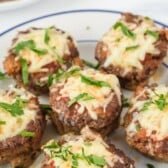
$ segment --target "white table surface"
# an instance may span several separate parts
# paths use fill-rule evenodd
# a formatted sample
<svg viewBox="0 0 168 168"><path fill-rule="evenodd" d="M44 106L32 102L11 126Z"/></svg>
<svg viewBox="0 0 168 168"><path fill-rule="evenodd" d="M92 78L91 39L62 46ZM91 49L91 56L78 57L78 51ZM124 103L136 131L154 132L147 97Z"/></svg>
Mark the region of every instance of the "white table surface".
<svg viewBox="0 0 168 168"><path fill-rule="evenodd" d="M0 33L9 28L24 21L29 20L33 18L48 14L67 10L82 9L102 9L115 10L135 13L145 15L160 21L166 24L168 24L168 0L41 0L39 1L26 7L0 12Z"/></svg>

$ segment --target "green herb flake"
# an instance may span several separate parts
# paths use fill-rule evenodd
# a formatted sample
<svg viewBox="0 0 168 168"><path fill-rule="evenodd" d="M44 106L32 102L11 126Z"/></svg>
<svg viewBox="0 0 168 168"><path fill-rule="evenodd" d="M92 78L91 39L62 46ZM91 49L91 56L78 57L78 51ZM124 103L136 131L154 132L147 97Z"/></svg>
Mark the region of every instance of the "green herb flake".
<svg viewBox="0 0 168 168"><path fill-rule="evenodd" d="M40 104L40 108L46 113L44 114L49 114L50 113L52 109L51 109L50 105L46 104Z"/></svg>
<svg viewBox="0 0 168 168"><path fill-rule="evenodd" d="M141 129L140 125L136 125L136 131L140 131Z"/></svg>
<svg viewBox="0 0 168 168"><path fill-rule="evenodd" d="M168 98L168 94L164 95L165 94L160 94L154 93L157 95L158 99L154 100L153 103L156 104L159 109L162 110L168 105L167 98Z"/></svg>
<svg viewBox="0 0 168 168"><path fill-rule="evenodd" d="M65 60L56 52L56 47L54 46L49 48L51 49L51 50L56 57L56 60L61 64L65 64Z"/></svg>
<svg viewBox="0 0 168 168"><path fill-rule="evenodd" d="M50 39L49 33L50 29L51 28L46 28L48 29L45 29L44 41L47 45L49 43Z"/></svg>
<svg viewBox="0 0 168 168"><path fill-rule="evenodd" d="M53 80L56 82L58 82L63 79L67 79L68 77L73 76L79 74L79 73L81 69L77 67L74 67L68 70L69 71L64 71L60 69L59 68L56 74L50 75L48 77L48 86L51 86L52 82L53 84Z"/></svg>
<svg viewBox="0 0 168 168"><path fill-rule="evenodd" d="M72 153L70 150L71 146L66 146L68 147L62 146L61 147L58 143L58 142L55 141L51 144L43 147L43 149L49 149L51 157L52 158L56 158L56 157L61 159L65 161L66 161L71 158L72 159L71 168L77 168L79 166L78 159L84 160L90 165L92 164L98 166L98 167L102 167L106 165L107 164L105 159L102 157L101 157L94 155L86 155L83 147L82 150L81 155L80 153L76 154Z"/></svg>
<svg viewBox="0 0 168 168"><path fill-rule="evenodd" d="M127 51L134 50L140 47L139 45L135 45L133 46L129 46L124 49Z"/></svg>
<svg viewBox="0 0 168 168"><path fill-rule="evenodd" d="M48 81L47 84L48 82L48 86L49 88L52 84L53 80L53 75L50 74L48 77Z"/></svg>
<svg viewBox="0 0 168 168"><path fill-rule="evenodd" d="M0 125L5 125L6 123L6 121L4 121L0 120Z"/></svg>
<svg viewBox="0 0 168 168"><path fill-rule="evenodd" d="M88 93L84 93L80 94L72 99L68 102L68 107L69 107L75 103L76 102L81 101L79 100L84 101L86 101L94 99L92 96L88 95Z"/></svg>
<svg viewBox="0 0 168 168"><path fill-rule="evenodd" d="M125 107L130 107L130 103L128 98L124 98L122 102L122 106Z"/></svg>
<svg viewBox="0 0 168 168"><path fill-rule="evenodd" d="M34 137L35 136L35 132L23 131L21 131L18 135L22 136L23 137Z"/></svg>
<svg viewBox="0 0 168 168"><path fill-rule="evenodd" d="M30 49L35 48L35 42L33 40L29 40L27 41L23 41L18 43L14 48L15 51L17 55L21 52L20 51L26 48Z"/></svg>
<svg viewBox="0 0 168 168"><path fill-rule="evenodd" d="M149 101L145 102L142 109L141 110L141 111L145 111L148 110L148 106L152 104L156 105L157 106L159 110L163 111L164 109L168 104L167 97L168 99L168 94L164 95L165 94L159 94L155 93L155 94L157 97L157 99L150 99Z"/></svg>
<svg viewBox="0 0 168 168"><path fill-rule="evenodd" d="M126 27L123 23L119 22L117 22L113 27L115 30L120 27L124 35L130 38L135 39L136 38L136 34L135 34Z"/></svg>
<svg viewBox="0 0 168 168"><path fill-rule="evenodd" d="M103 81L95 80L87 76L85 76L81 74L81 80L82 82L87 84L92 85L99 87L107 87L111 88L111 85L107 82Z"/></svg>
<svg viewBox="0 0 168 168"><path fill-rule="evenodd" d="M28 72L28 68L27 61L26 60L22 58L21 61L21 67L22 79L24 84L28 84L28 76L29 76Z"/></svg>
<svg viewBox="0 0 168 168"><path fill-rule="evenodd" d="M146 164L147 168L155 168L155 166L149 163Z"/></svg>
<svg viewBox="0 0 168 168"><path fill-rule="evenodd" d="M145 102L141 110L142 112L148 110L149 105L153 104L152 103L152 99L148 100L150 101Z"/></svg>
<svg viewBox="0 0 168 168"><path fill-rule="evenodd" d="M22 41L17 44L14 48L16 54L18 55L20 52L22 50L26 48L31 50L38 54L39 55L45 55L48 51L46 49L36 48L36 45L34 41L33 40L29 40L27 41Z"/></svg>
<svg viewBox="0 0 168 168"><path fill-rule="evenodd" d="M38 82L34 83L37 84L35 85L41 87L45 86L45 83Z"/></svg>
<svg viewBox="0 0 168 168"><path fill-rule="evenodd" d="M77 168L79 164L78 163L78 159L76 155L72 155L72 168Z"/></svg>
<svg viewBox="0 0 168 168"><path fill-rule="evenodd" d="M1 72L0 73L0 80L2 80L6 78L6 74Z"/></svg>
<svg viewBox="0 0 168 168"><path fill-rule="evenodd" d="M88 141L87 141L83 143L85 144L83 145L88 146L92 146L92 143Z"/></svg>
<svg viewBox="0 0 168 168"><path fill-rule="evenodd" d="M48 53L48 50L46 49L37 48L33 48L32 51L33 51L39 55L44 55Z"/></svg>
<svg viewBox="0 0 168 168"><path fill-rule="evenodd" d="M24 112L22 108L19 100L16 100L13 104L9 104L4 102L0 102L0 107L7 111L8 112L14 117L19 116L24 114Z"/></svg>
<svg viewBox="0 0 168 168"><path fill-rule="evenodd" d="M93 64L93 63L88 61L84 59L82 59L83 62L86 66L94 69L98 69L99 67L99 63L95 64Z"/></svg>
<svg viewBox="0 0 168 168"><path fill-rule="evenodd" d="M159 37L159 36L158 32L149 30L146 30L145 34L153 36L157 41Z"/></svg>
<svg viewBox="0 0 168 168"><path fill-rule="evenodd" d="M91 163L97 166L102 167L106 165L106 161L103 157L99 157L95 155L89 155L88 157Z"/></svg>

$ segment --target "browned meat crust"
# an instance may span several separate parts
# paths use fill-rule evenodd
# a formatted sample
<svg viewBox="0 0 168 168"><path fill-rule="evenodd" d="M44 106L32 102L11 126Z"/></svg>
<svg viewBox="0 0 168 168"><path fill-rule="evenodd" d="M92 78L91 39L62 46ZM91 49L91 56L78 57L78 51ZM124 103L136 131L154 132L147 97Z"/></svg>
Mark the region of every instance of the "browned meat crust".
<svg viewBox="0 0 168 168"><path fill-rule="evenodd" d="M148 136L145 129L140 129L135 135L131 137L128 135L126 135L126 139L129 145L142 153L147 156L159 161L164 161L168 162L168 136L162 140L155 140ZM125 129L131 123L133 119L133 115L134 111L131 113L127 113L124 119ZM138 94L141 93L143 89L143 87L139 86L136 89L134 96L140 95ZM138 100L146 100L148 99L146 94L143 95L138 97ZM151 88L151 89L155 87L157 85L155 84L150 86ZM150 153L150 151L151 149L153 154ZM137 111L136 108L135 111ZM152 133L155 134L155 132Z"/></svg>
<svg viewBox="0 0 168 168"><path fill-rule="evenodd" d="M108 73L112 73L117 75L118 76L121 83L121 86L125 88L130 90L134 90L137 85L142 85L146 84L150 76L154 74L163 61L163 58L166 56L168 47L168 31L164 29L161 29L159 32L159 37L156 43L155 42L155 47L161 52L157 55L154 55L147 53L146 54L144 61L142 62L143 68L142 70L136 69L138 68L133 68L133 70L125 75L124 73L124 69L122 67L116 66L112 64L107 67L104 67L103 65L105 61L109 54L109 50L107 45L104 42L100 41L98 43L96 47L95 54L95 58L99 61L100 65L100 69L101 69ZM137 15L133 15L129 13L126 13L122 15L127 22L139 24L141 20L137 21L136 18L138 17Z"/></svg>
<svg viewBox="0 0 168 168"><path fill-rule="evenodd" d="M61 68L61 65L57 60L46 65L42 67L44 68L44 67L49 70L45 72L30 73L29 76L29 83L26 85L23 84L21 72L21 65L20 60L15 60L16 55L17 56L10 48L9 53L9 54L3 63L4 67L5 70L8 75L14 78L19 85L24 87L30 91L37 94L44 94L48 92L48 86L47 82L41 82L40 79L42 77L48 77L48 76L57 72L57 70ZM68 43L70 54L65 54L63 57L64 62L65 60L65 65L66 69L67 69L73 65L77 65L83 67L82 62L79 57L79 53L77 48L76 47L72 38L73 37L68 36ZM17 37L21 34L25 34L30 32L30 30L25 30L27 31L23 31L19 32L15 39L13 39L13 44L17 39ZM59 29L55 29L63 34L65 33L65 32ZM36 30L39 28L33 28L32 29Z"/></svg>
<svg viewBox="0 0 168 168"><path fill-rule="evenodd" d="M93 120L90 116L86 108L82 114L81 114L77 111L80 107L79 103L75 103L70 107L67 106L67 105L70 99L68 97L57 100L57 96L59 96L59 93L61 89L60 87L54 92L50 92L50 103L53 110L51 113L51 118L54 123L56 126L60 134L62 134L73 131L79 133L82 128L87 125L91 128L99 132L103 135L106 135L117 128L119 123L118 122L119 117L121 110L121 106L119 103L116 95L114 95L112 99L106 108L106 112L103 112L102 106L94 110L97 111L98 116L98 120ZM58 109L62 111L64 113L56 113L58 112L53 109ZM54 85L49 89L53 90L51 89L57 86Z"/></svg>
<svg viewBox="0 0 168 168"><path fill-rule="evenodd" d="M34 121L30 121L25 130L28 131L36 133L34 137L25 137L17 135L13 137L7 139L3 141L0 141L0 165L3 164L10 162L11 166L14 167L27 167L32 164L32 163L37 156L38 152L39 154L40 145L40 141L41 141L44 130L46 123L45 118L43 113L39 107L37 98L33 98L29 100L29 105L30 103L32 107L32 103L33 104L37 106L31 108L36 109L37 113L36 117Z"/></svg>

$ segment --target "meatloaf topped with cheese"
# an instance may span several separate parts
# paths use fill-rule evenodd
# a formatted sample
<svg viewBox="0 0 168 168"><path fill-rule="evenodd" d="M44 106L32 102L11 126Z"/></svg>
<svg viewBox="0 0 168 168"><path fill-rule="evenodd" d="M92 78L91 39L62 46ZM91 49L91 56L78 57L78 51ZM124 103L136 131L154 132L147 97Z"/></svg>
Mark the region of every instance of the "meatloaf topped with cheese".
<svg viewBox="0 0 168 168"><path fill-rule="evenodd" d="M9 90L0 92L0 165L3 164L10 163L12 167L28 167L32 162L35 158L37 154L40 147L40 141L41 141L45 125L45 119L44 115L41 110L36 96L28 92L24 88L16 87L10 87Z"/></svg>
<svg viewBox="0 0 168 168"><path fill-rule="evenodd" d="M116 74L119 78L122 86L128 89L133 90L137 85L141 84L146 83L147 79L156 71L163 61L163 58L167 55L168 45L168 31L164 29L157 26L150 18L132 14L128 13L123 13L121 18L113 25L108 32L104 34L104 35L97 44L95 56L97 60L98 60L100 64L100 68L107 72L107 73L111 73Z"/></svg>
<svg viewBox="0 0 168 168"><path fill-rule="evenodd" d="M9 54L4 62L4 68L8 75L13 77L17 82L18 84L23 86L32 91L39 94L45 94L48 90L48 76L54 74L59 69L67 70L71 66L74 64L81 65L81 61L80 61L76 43L74 39L67 33L55 27L50 27L45 29L43 28L31 28L27 30L19 32L13 40L12 46L10 47Z"/></svg>
<svg viewBox="0 0 168 168"><path fill-rule="evenodd" d="M130 159L124 155L124 153L117 149L112 144L108 144L104 141L100 135L92 131L87 127L81 131L81 135L75 135L71 133L62 136L58 141L56 140L52 140L48 142L44 147L43 145L43 150L45 154L45 159L42 168L97 168L134 168L134 162Z"/></svg>
<svg viewBox="0 0 168 168"><path fill-rule="evenodd" d="M77 67L73 67L65 72L60 72L55 74L55 78L56 82L52 84L50 88L50 92L49 96L50 100L50 104L52 108L51 117L56 125L59 132L63 133L71 131L79 132L86 125L90 126L89 127L101 132L103 135L110 133L111 130L115 129L118 125L118 120L121 110L121 97L122 95L119 82L116 76L111 74L107 74L96 70L90 69L81 70Z"/></svg>
<svg viewBox="0 0 168 168"><path fill-rule="evenodd" d="M161 85L153 85L142 87L138 87L131 101L132 105L128 111L128 112L125 117L125 121L126 137L128 144L142 153L158 160L168 161L168 142L167 144L168 138L168 102L168 86L163 84L159 84Z"/></svg>

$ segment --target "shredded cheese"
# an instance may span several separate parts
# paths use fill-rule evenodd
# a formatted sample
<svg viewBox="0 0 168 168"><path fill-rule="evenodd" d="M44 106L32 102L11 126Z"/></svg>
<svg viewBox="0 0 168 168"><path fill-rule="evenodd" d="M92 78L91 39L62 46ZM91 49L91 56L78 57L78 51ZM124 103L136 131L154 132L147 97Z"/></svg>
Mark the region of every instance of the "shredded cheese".
<svg viewBox="0 0 168 168"><path fill-rule="evenodd" d="M0 141L2 141L8 138L15 136L20 132L25 129L27 125L30 121L35 119L36 112L35 109L30 109L26 104L24 108L23 107L24 114L19 116L14 117L8 112L2 108L0 106L0 119L4 121L5 121L5 123L4 125L0 125ZM10 104L14 103L16 101L16 97L19 96L20 96L21 99L25 99L27 100L33 96L32 94L26 91L22 88L17 88L11 87L9 91L7 92L1 91L0 94L0 102L2 102Z"/></svg>
<svg viewBox="0 0 168 168"><path fill-rule="evenodd" d="M55 28L50 28L49 31L49 35L50 39L47 45L44 40L45 33L45 29L35 29L31 28L28 33L21 33L19 34L17 39L14 43L12 47L13 48L20 42L31 40L33 40L35 43L37 48L44 49L48 50L47 51L47 53L43 55L40 56L35 52L30 49L26 48L22 49L19 53L19 55L17 55L16 60L23 58L27 61L29 65L28 70L29 73L40 72L45 72L49 69L42 67L54 61L56 61L58 55L61 57L66 54L69 55L70 53L68 45L68 36L71 36L67 33L63 33ZM53 51L52 47L55 47L54 52Z"/></svg>
<svg viewBox="0 0 168 168"><path fill-rule="evenodd" d="M102 40L107 46L109 51L108 55L104 63L104 67L107 67L112 64L115 66L117 66L121 67L125 69L125 74L126 74L134 69L132 68L138 68L136 69L142 70L143 66L141 62L145 59L145 55L148 53L156 55L159 54L159 50L155 47L155 43L157 39L152 36L148 35L145 35L146 30L157 31L158 29L155 25L153 21L144 18L139 16L140 17L136 19L139 19L143 21L138 25L134 23L129 23L122 19L118 20L122 23L131 31L136 35L135 39L130 38L123 34L121 28L114 29L113 27L105 34ZM127 51L126 48L132 46L137 46L135 45L139 46L135 49Z"/></svg>
<svg viewBox="0 0 168 168"><path fill-rule="evenodd" d="M81 79L80 75L69 77L66 81L56 84L57 86L56 85L57 88L61 86L63 86L63 87L60 91L60 96L57 97L57 101L58 100L64 97L68 97L72 99L82 93L86 93L90 96L94 98L94 99L86 101L80 101L78 102L80 106L78 110L77 109L78 113L83 113L86 107L86 110L87 108L89 114L92 119L96 120L98 116L95 109L101 107L102 107L104 112L105 112L107 106L113 98L114 94L117 96L119 104L121 105L121 93L120 89L119 82L116 76L111 74L105 74L98 71L96 71L92 69L89 69L81 71L81 74L90 77L95 80L99 80L107 82L111 85L111 88L107 87L98 87L91 85L85 83L81 81ZM51 93L55 91L55 87L54 86L52 91L51 89ZM63 112L58 109L55 110L60 113Z"/></svg>
<svg viewBox="0 0 168 168"><path fill-rule="evenodd" d="M160 85L156 87L154 91L153 91L149 88L144 88L144 89L137 97L133 98L132 103L133 104L132 111L134 111L133 114L133 118L126 130L127 130L128 134L132 136L136 134L138 130L136 130L136 126L138 122L139 123L141 127L145 129L148 137L149 136L152 137L158 140L161 140L168 136L168 127L167 123L168 117L168 105L162 110L159 109L156 105L157 104L152 104L148 105L148 107L145 111L141 111L141 110L143 107L145 102L149 101L147 100L138 100L138 97L144 94L144 92L147 92L149 95L149 99L156 99L157 95L154 93L161 94L168 94L168 87L164 85ZM168 98L166 100L168 103ZM135 112L134 109L137 109ZM155 134L152 133L155 132Z"/></svg>
<svg viewBox="0 0 168 168"><path fill-rule="evenodd" d="M99 135L95 135L93 140L87 141L89 140L85 139L86 135L76 136L69 134L63 136L66 141L62 146L66 147L70 146L69 150L74 154L82 154L82 149L83 147L86 156L90 155L94 155L105 159L107 164L108 165L106 165L102 167L107 168L108 166L113 167L115 162L119 161L122 162L123 162L122 158L121 158L114 153L111 153L107 148L109 147L103 140ZM51 158L50 148L43 148L44 152L50 157L50 159L48 163L49 164L52 162L54 162L55 167L66 168L71 168L72 166L72 158L69 157L67 161L65 161L62 159L57 157L53 158ZM89 165L87 161L83 159L78 159L78 167L81 168L97 168L100 167L93 164L91 164ZM53 140L51 140L44 146L47 146L53 143ZM89 144L88 146L86 142L90 143ZM88 134L88 132L84 132L87 134ZM92 135L94 133L91 133L91 137Z"/></svg>

